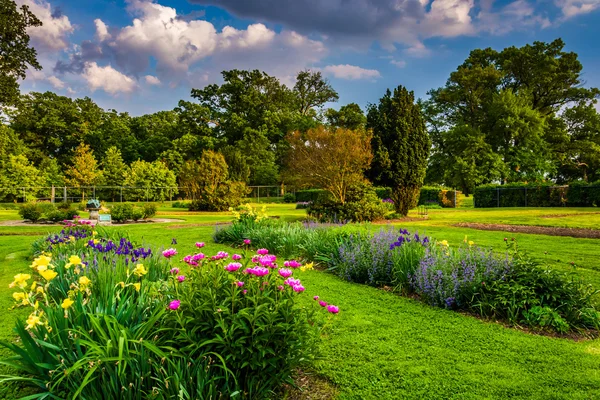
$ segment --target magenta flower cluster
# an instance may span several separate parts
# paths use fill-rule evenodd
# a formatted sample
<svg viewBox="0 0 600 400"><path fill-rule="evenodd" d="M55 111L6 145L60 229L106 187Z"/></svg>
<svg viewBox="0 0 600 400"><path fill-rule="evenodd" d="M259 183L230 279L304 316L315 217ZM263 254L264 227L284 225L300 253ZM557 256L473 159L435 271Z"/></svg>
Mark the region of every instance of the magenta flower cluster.
<svg viewBox="0 0 600 400"><path fill-rule="evenodd" d="M319 300L319 296L314 296L313 299L318 302L320 306L325 308L326 307L328 312L335 314L339 313L339 307L334 305L331 305L326 302L322 300Z"/></svg>
<svg viewBox="0 0 600 400"><path fill-rule="evenodd" d="M192 255L188 255L183 258L183 261L189 265L193 267L198 266L201 261L206 257L203 253L199 253Z"/></svg>
<svg viewBox="0 0 600 400"><path fill-rule="evenodd" d="M218 260L224 259L229 257L229 255L228 253L223 251L219 251L216 255L211 257L211 260L215 261Z"/></svg>
<svg viewBox="0 0 600 400"><path fill-rule="evenodd" d="M205 246L205 243L203 242L196 242L195 245L197 248L201 248Z"/></svg>
<svg viewBox="0 0 600 400"><path fill-rule="evenodd" d="M302 266L303 265L299 262L295 260L288 260L290 261L285 261L284 264L285 267L294 268L298 268Z"/></svg>
<svg viewBox="0 0 600 400"><path fill-rule="evenodd" d="M245 273L253 275L260 277L265 276L269 273L269 269L264 267L258 266L254 267L246 268Z"/></svg>
<svg viewBox="0 0 600 400"><path fill-rule="evenodd" d="M171 249L164 250L162 253L164 257L169 258L170 258L178 254L176 249L170 248Z"/></svg>
<svg viewBox="0 0 600 400"><path fill-rule="evenodd" d="M226 266L225 265L225 270L227 270L229 272L234 272L238 270L242 267L242 265L241 263L233 262L235 263L231 263Z"/></svg>

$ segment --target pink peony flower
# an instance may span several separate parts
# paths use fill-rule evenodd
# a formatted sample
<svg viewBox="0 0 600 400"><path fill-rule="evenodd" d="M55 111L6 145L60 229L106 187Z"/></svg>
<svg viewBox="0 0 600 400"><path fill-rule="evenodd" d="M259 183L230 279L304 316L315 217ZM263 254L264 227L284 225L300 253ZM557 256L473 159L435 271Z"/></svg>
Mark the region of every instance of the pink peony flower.
<svg viewBox="0 0 600 400"><path fill-rule="evenodd" d="M327 308L328 312L335 314L337 314L339 311L339 307L338 307L334 305L328 305Z"/></svg>
<svg viewBox="0 0 600 400"><path fill-rule="evenodd" d="M252 257L251 261L254 263L258 263L261 257L257 255L256 255Z"/></svg>
<svg viewBox="0 0 600 400"><path fill-rule="evenodd" d="M199 264L195 261L190 261L189 264L190 266L195 267L193 266L198 266Z"/></svg>
<svg viewBox="0 0 600 400"><path fill-rule="evenodd" d="M287 278L291 276L293 274L292 270L283 268L278 270L279 275L283 277L283 278Z"/></svg>
<svg viewBox="0 0 600 400"><path fill-rule="evenodd" d="M299 285L292 286L292 288L294 291L299 293L304 291L305 290L304 285L303 287L300 283Z"/></svg>
<svg viewBox="0 0 600 400"><path fill-rule="evenodd" d="M247 290L245 289L241 292L245 295L247 292Z"/></svg>
<svg viewBox="0 0 600 400"><path fill-rule="evenodd" d="M176 255L178 250L171 248L170 249L164 250L162 254L163 254L164 257L169 258L170 258Z"/></svg>
<svg viewBox="0 0 600 400"><path fill-rule="evenodd" d="M237 281L236 283L238 287L240 287L244 286L244 282L242 281Z"/></svg>
<svg viewBox="0 0 600 400"><path fill-rule="evenodd" d="M234 272L241 268L243 264L239 263L231 263L224 267L228 272Z"/></svg>
<svg viewBox="0 0 600 400"><path fill-rule="evenodd" d="M203 253L199 253L192 256L192 260L197 262L198 261L202 260L206 257L205 256Z"/></svg>
<svg viewBox="0 0 600 400"><path fill-rule="evenodd" d="M293 268L297 268L301 266L302 264L299 262L295 260L291 260L284 262L284 264L285 267Z"/></svg>
<svg viewBox="0 0 600 400"><path fill-rule="evenodd" d="M249 239L244 239L244 241L243 241L245 245L249 245L251 244L251 240Z"/></svg>
<svg viewBox="0 0 600 400"><path fill-rule="evenodd" d="M245 271L246 273L251 274L257 276L264 276L268 274L269 272L270 271L266 268L262 267L254 267L250 268L247 268Z"/></svg>
<svg viewBox="0 0 600 400"><path fill-rule="evenodd" d="M205 243L203 242L196 242L195 245L197 248L201 248L205 246Z"/></svg>
<svg viewBox="0 0 600 400"><path fill-rule="evenodd" d="M229 257L229 254L223 251L219 251L216 255L211 257L211 260L215 261L217 260L224 259Z"/></svg>
<svg viewBox="0 0 600 400"><path fill-rule="evenodd" d="M178 277L177 275L177 280L181 283L185 281L186 277L183 275L179 275Z"/></svg>
<svg viewBox="0 0 600 400"><path fill-rule="evenodd" d="M172 300L169 305L169 309L173 310L177 310L180 306L180 300Z"/></svg>
<svg viewBox="0 0 600 400"><path fill-rule="evenodd" d="M232 260L236 261L242 259L242 256L238 254L233 254L232 256Z"/></svg>
<svg viewBox="0 0 600 400"><path fill-rule="evenodd" d="M268 250L263 248L258 250L257 249L257 254L260 255L266 255L268 254Z"/></svg>
<svg viewBox="0 0 600 400"><path fill-rule="evenodd" d="M285 289L283 285L279 285L278 288L278 290L283 291Z"/></svg>
<svg viewBox="0 0 600 400"><path fill-rule="evenodd" d="M192 260L192 255L188 255L184 257L183 260L184 262L189 264Z"/></svg>
<svg viewBox="0 0 600 400"><path fill-rule="evenodd" d="M319 299L319 296L314 296L313 298L315 301Z"/></svg>
<svg viewBox="0 0 600 400"><path fill-rule="evenodd" d="M176 268L172 268L170 271L171 274L177 274L179 273L179 269L175 267Z"/></svg>
<svg viewBox="0 0 600 400"><path fill-rule="evenodd" d="M319 301L319 305L322 307L326 307L328 304L324 301L320 300L322 301Z"/></svg>
<svg viewBox="0 0 600 400"><path fill-rule="evenodd" d="M301 281L299 279L289 278L285 280L284 283L285 284L292 287L297 285L301 285Z"/></svg>

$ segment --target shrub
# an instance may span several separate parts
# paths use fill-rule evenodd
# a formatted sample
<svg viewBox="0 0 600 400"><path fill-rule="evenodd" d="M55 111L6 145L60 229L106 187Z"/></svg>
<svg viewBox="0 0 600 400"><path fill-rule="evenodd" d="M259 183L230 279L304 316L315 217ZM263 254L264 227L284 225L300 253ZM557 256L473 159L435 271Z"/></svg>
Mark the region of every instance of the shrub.
<svg viewBox="0 0 600 400"><path fill-rule="evenodd" d="M230 182L227 184L219 185L214 192L208 193L200 193L198 199L191 202L188 207L189 211L225 211L231 207L236 207L240 205L244 197L248 191L247 186L242 182Z"/></svg>
<svg viewBox="0 0 600 400"><path fill-rule="evenodd" d="M567 205L574 206L591 206L594 204L589 203L587 198L579 196L590 186L584 185L582 186L574 184L569 187L554 186L550 184L524 184L516 183L508 185L485 185L477 187L473 194L474 207L478 208L499 207L555 207ZM569 202L567 198L571 198L571 193L573 201Z"/></svg>
<svg viewBox="0 0 600 400"><path fill-rule="evenodd" d="M286 193L285 194L283 198L283 202L286 203L292 203L296 202L296 197L294 193L288 193L290 192Z"/></svg>
<svg viewBox="0 0 600 400"><path fill-rule="evenodd" d="M375 189L377 196L381 199L390 199L392 196L392 189L388 187L375 187Z"/></svg>
<svg viewBox="0 0 600 400"><path fill-rule="evenodd" d="M157 208L156 204L150 203L145 203L142 207L142 217L143 219L147 219L155 216L157 212Z"/></svg>
<svg viewBox="0 0 600 400"><path fill-rule="evenodd" d="M136 222L144 218L144 210L138 207L133 207L131 215L131 219Z"/></svg>
<svg viewBox="0 0 600 400"><path fill-rule="evenodd" d="M296 209L306 209L313 203L311 202L300 202L296 203Z"/></svg>
<svg viewBox="0 0 600 400"><path fill-rule="evenodd" d="M36 223L42 216L43 212L42 207L40 207L39 203L33 202L29 202L31 203L26 203L22 205L19 209L19 214L22 219L30 221Z"/></svg>
<svg viewBox="0 0 600 400"><path fill-rule="evenodd" d="M328 192L324 190L318 189L310 189L308 190L300 190L296 192L296 202L314 202L318 200L322 197L328 197Z"/></svg>
<svg viewBox="0 0 600 400"><path fill-rule="evenodd" d="M175 208L189 208L190 201L176 201L172 203L172 207Z"/></svg>
<svg viewBox="0 0 600 400"><path fill-rule="evenodd" d="M110 211L112 220L121 223L133 219L134 210L133 205L126 203L122 203L120 204L116 204L111 207Z"/></svg>
<svg viewBox="0 0 600 400"><path fill-rule="evenodd" d="M307 207L307 214L321 222L329 222L348 221L359 222L379 220L384 219L387 212L387 208L376 195L375 190L370 184L364 183L351 186L348 190L346 197L346 202L342 204L336 201L330 196L325 197L321 196L314 202Z"/></svg>

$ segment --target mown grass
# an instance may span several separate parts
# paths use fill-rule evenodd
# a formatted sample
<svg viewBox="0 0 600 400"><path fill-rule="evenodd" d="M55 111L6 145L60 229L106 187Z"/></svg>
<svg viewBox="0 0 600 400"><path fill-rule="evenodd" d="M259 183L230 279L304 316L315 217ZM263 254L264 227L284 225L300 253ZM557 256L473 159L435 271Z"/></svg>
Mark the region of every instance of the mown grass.
<svg viewBox="0 0 600 400"><path fill-rule="evenodd" d="M348 283L324 272L310 271L300 275L307 288L302 300L309 303L314 295L339 306L341 311L325 331L320 347L321 358L313 367L314 371L338 386L340 399L496 399L512 398L535 399L600 399L600 340L575 341L534 335L453 312L432 308L419 302L366 286ZM430 214L430 220L405 222L401 225L458 245L466 235L478 244L501 251L505 249L503 238L515 236L522 248L538 259L547 261L554 269L572 270L571 260L579 266L574 270L600 288L600 240L524 234L508 235L504 233L453 227L454 222L468 219L473 222L494 221L500 218L520 224L540 222L540 214L573 212L572 225L579 218L577 214L591 209L539 209L533 210L507 209L504 217L501 210L436 210ZM189 213L174 209L175 213L162 209L160 217L182 219L180 222L118 226L108 228L125 232L136 241L158 247L176 247L181 255L193 251L195 241L206 241L205 252L209 254L225 248L211 242L214 222L227 222L230 218L227 213ZM0 340L10 340L14 318L23 314L19 311L7 311L12 304L11 291L8 286L14 274L27 271L29 263L27 256L30 244L38 234L55 228L0 226L0 314L4 322L0 327ZM303 211L294 209L293 205L267 205L269 214L288 220L302 218ZM10 399L28 393L11 387L0 388L0 398ZM6 211L3 220L18 219L16 211ZM380 229L379 225L372 225L369 229Z"/></svg>

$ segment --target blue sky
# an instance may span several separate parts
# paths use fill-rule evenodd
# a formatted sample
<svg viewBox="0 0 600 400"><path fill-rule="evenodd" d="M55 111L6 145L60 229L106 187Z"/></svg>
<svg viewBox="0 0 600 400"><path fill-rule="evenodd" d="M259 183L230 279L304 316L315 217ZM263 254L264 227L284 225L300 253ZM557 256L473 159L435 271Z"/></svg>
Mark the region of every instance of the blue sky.
<svg viewBox="0 0 600 400"><path fill-rule="evenodd" d="M536 41L551 41L559 37L566 41L566 50L577 52L584 67L583 76L587 86L600 86L600 0L253 0L16 0L18 4L26 4L45 24L40 28L31 28L29 32L43 67L43 71L30 71L22 86L23 91L52 91L71 97L91 96L102 108L129 112L136 115L174 108L180 99L189 99L190 90L220 81L220 72L225 69L261 69L292 86L297 72L304 69L320 69L341 96L334 108L354 101L363 107L378 100L386 89L402 84L415 92L418 97L425 97L428 90L443 85L448 76L475 48L519 46Z"/></svg>

